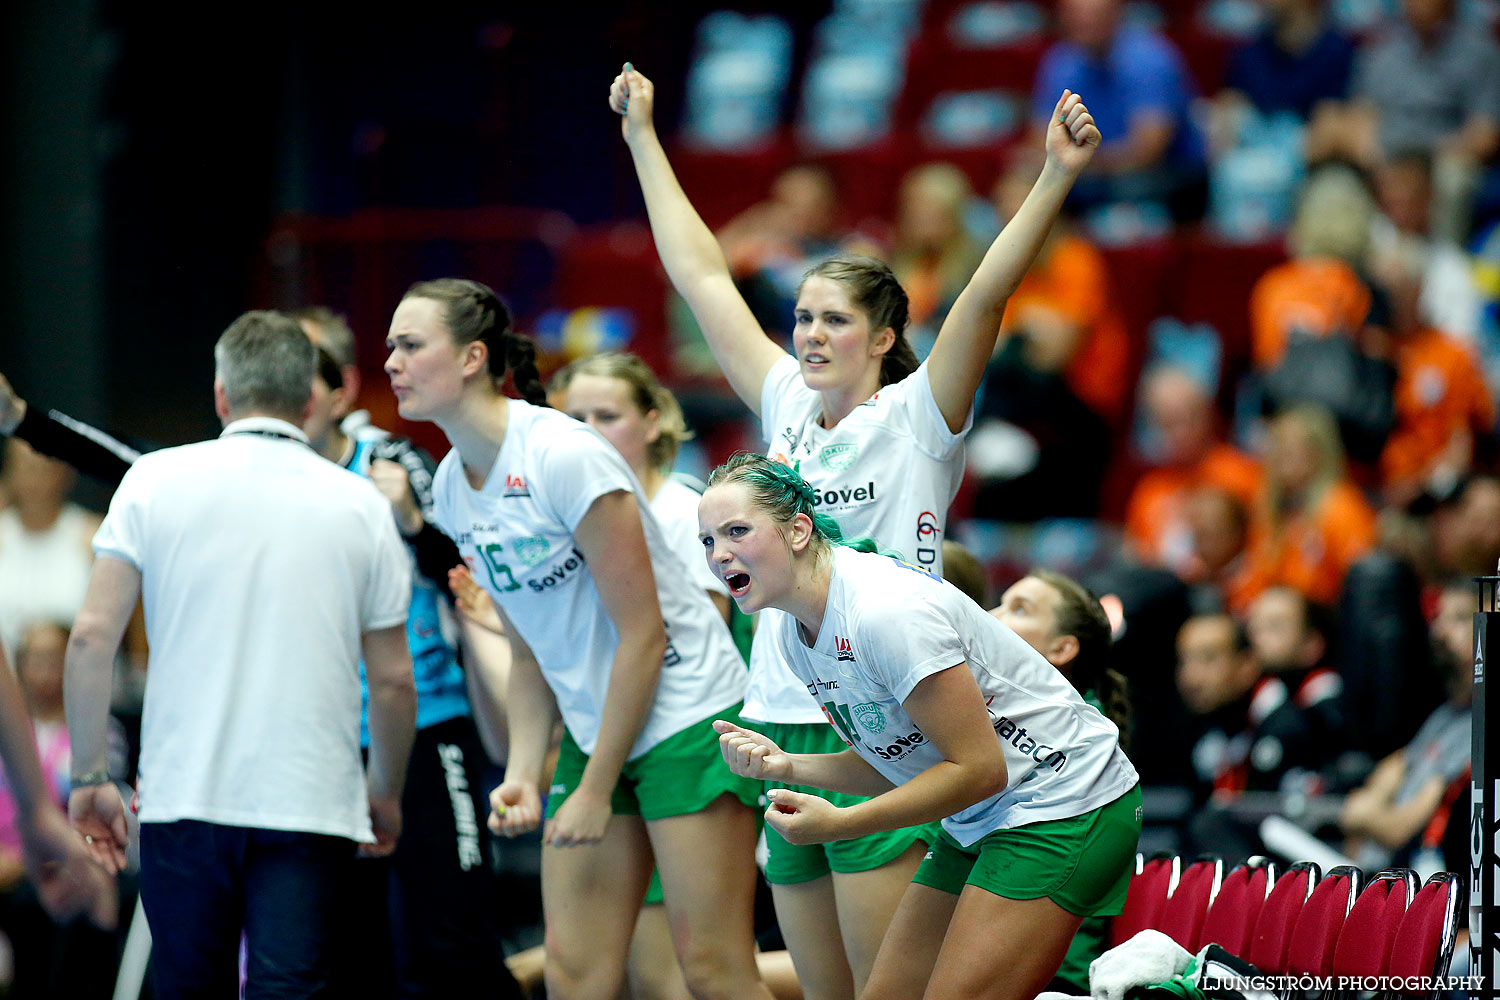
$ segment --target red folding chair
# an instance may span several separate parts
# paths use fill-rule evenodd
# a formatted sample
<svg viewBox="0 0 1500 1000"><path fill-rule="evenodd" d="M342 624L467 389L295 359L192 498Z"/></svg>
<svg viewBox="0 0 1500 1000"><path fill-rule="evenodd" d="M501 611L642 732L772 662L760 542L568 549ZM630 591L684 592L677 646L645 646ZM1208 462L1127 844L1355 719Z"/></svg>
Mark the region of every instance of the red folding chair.
<svg viewBox="0 0 1500 1000"><path fill-rule="evenodd" d="M1418 881L1416 874L1410 869L1394 869L1381 872L1372 877L1351 908L1339 933L1333 955L1331 974L1337 977L1377 977L1387 975L1396 932L1416 890Z"/></svg>
<svg viewBox="0 0 1500 1000"><path fill-rule="evenodd" d="M1199 948L1211 943L1216 944L1238 957L1244 958L1247 952L1251 933L1269 893L1277 880L1277 870L1273 862L1263 858L1255 858L1232 869L1224 879L1205 917L1197 942Z"/></svg>
<svg viewBox="0 0 1500 1000"><path fill-rule="evenodd" d="M1352 866L1338 866L1333 868L1317 883L1292 928L1290 942L1286 956L1286 972L1296 975L1326 976L1331 974L1336 943L1350 913L1363 887L1363 874L1359 868Z"/></svg>
<svg viewBox="0 0 1500 1000"><path fill-rule="evenodd" d="M1199 949L1199 940L1208 910L1223 881L1223 861L1215 856L1205 856L1196 860L1183 870L1176 886L1168 897L1159 919L1153 926L1170 937L1188 951L1196 953Z"/></svg>
<svg viewBox="0 0 1500 1000"><path fill-rule="evenodd" d="M1180 861L1175 855L1158 854L1147 860L1137 854L1135 871L1130 881L1122 913L1113 919L1111 929L1111 947L1119 945L1141 931L1156 926L1173 887L1177 884L1180 872Z"/></svg>
<svg viewBox="0 0 1500 1000"><path fill-rule="evenodd" d="M1397 930L1389 964L1389 975L1404 980L1446 976L1452 956L1459 916L1466 903L1466 884L1461 876L1448 872L1439 872L1431 877L1419 891L1406 911ZM1435 991L1411 991L1403 995L1436 996Z"/></svg>
<svg viewBox="0 0 1500 1000"><path fill-rule="evenodd" d="M1251 936L1247 952L1243 957L1262 971L1269 974L1284 974L1292 930L1297 919L1320 877L1320 868L1314 862L1299 862L1290 866L1276 882L1261 909Z"/></svg>

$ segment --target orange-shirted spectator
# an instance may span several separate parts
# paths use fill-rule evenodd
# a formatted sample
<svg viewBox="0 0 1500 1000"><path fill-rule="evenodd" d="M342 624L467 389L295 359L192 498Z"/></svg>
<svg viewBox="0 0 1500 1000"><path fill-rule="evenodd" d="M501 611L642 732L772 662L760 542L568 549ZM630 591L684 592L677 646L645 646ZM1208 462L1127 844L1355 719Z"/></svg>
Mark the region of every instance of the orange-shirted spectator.
<svg viewBox="0 0 1500 1000"><path fill-rule="evenodd" d="M1217 417L1211 396L1196 378L1180 368L1162 365L1148 372L1141 390L1145 405L1159 435L1163 463L1140 478L1127 504L1125 535L1139 559L1171 569L1187 580L1199 575L1188 502L1194 493L1207 486L1224 490L1247 509L1259 494L1262 477L1257 461L1217 438Z"/></svg>
<svg viewBox="0 0 1500 1000"><path fill-rule="evenodd" d="M1429 487L1441 495L1468 472L1472 464L1475 438L1492 433L1497 418L1496 409L1475 358L1461 341L1424 323L1421 318L1422 260L1393 251L1375 261L1375 268L1389 299L1391 311L1391 352L1397 375L1395 390L1396 425L1380 456L1381 477L1389 501L1406 503Z"/></svg>
<svg viewBox="0 0 1500 1000"><path fill-rule="evenodd" d="M1205 486L1195 491L1187 498L1186 511L1192 542L1192 552L1186 567L1179 575L1185 582L1217 591L1222 605L1237 616L1243 616L1258 593L1250 569L1246 546L1249 527L1249 510L1239 497L1219 486Z"/></svg>
<svg viewBox="0 0 1500 1000"><path fill-rule="evenodd" d="M1360 491L1345 475L1343 450L1333 418L1322 408L1299 405L1272 418L1268 428L1264 486L1252 513L1248 553L1249 571L1255 591L1278 585L1294 588L1316 602L1328 604L1337 600L1347 569L1373 546L1376 538L1376 516Z"/></svg>
<svg viewBox="0 0 1500 1000"><path fill-rule="evenodd" d="M1342 170L1328 170L1312 177L1304 190L1288 242L1293 259L1266 272L1251 291L1250 304L1252 360L1256 368L1269 372L1281 359L1291 338L1298 336L1319 338L1335 334L1354 335L1361 327L1370 308L1370 291L1353 267L1365 258L1375 203L1360 179Z"/></svg>
<svg viewBox="0 0 1500 1000"><path fill-rule="evenodd" d="M965 173L950 163L932 163L915 168L906 175L901 183L896 212L894 241L889 264L909 296L910 335L915 345L931 343L947 314L984 255L986 247L970 236L963 222L963 212L973 192Z"/></svg>
<svg viewBox="0 0 1500 1000"><path fill-rule="evenodd" d="M1002 324L1002 337L1022 333L1057 357L1058 363L1047 367L1061 370L1065 381L1081 401L1113 426L1119 426L1126 416L1129 403L1130 344L1125 324L1112 307L1107 266L1100 251L1060 220L1055 224L1020 286L1010 297ZM1010 219L1020 207L1042 166L1035 158L1018 156L996 183L993 194L999 218Z"/></svg>

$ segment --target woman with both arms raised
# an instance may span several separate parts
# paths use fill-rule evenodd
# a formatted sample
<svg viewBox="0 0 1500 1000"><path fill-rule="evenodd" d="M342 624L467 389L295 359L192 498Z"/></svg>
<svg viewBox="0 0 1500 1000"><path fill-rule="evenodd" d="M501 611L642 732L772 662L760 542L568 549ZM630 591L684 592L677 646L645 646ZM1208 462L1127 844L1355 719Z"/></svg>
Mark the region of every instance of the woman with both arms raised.
<svg viewBox="0 0 1500 1000"><path fill-rule="evenodd" d="M793 471L762 456L740 455L715 471L699 508L701 538L709 560L742 610L781 609L767 631L800 681L826 701L850 748L837 753L793 753L730 720L717 722L723 756L735 774L873 797L843 806L788 788L773 788L766 823L794 845L839 841L941 819L942 830L895 911L861 1000L909 1000L913 998L1029 1000L1049 984L1083 918L1121 912L1141 824L1139 777L1118 744L1119 731L1026 641L951 585L899 559L842 546L837 525L815 510L813 489Z"/></svg>
<svg viewBox="0 0 1500 1000"><path fill-rule="evenodd" d="M609 91L642 188L659 255L677 291L687 300L735 394L759 417L772 456L798 467L811 485L820 508L851 534L865 535L935 571L941 571L941 543L947 512L963 473L962 439L971 421L973 399L999 332L1004 307L1043 242L1068 191L1099 143L1099 133L1078 94L1063 93L1046 135L1047 163L1031 194L992 246L947 315L930 356L920 367L904 334L908 319L907 296L886 264L869 258L839 255L811 269L797 295L792 357L765 335L734 284L722 251L678 184L653 128L653 84L627 64ZM769 830L767 868L782 929L808 1000L848 1000L861 991L888 923L932 833L908 827L831 845L795 845ZM843 747L823 711L764 638L752 645L751 680L743 712L789 749L817 754ZM858 796L830 795L834 802L853 804Z"/></svg>

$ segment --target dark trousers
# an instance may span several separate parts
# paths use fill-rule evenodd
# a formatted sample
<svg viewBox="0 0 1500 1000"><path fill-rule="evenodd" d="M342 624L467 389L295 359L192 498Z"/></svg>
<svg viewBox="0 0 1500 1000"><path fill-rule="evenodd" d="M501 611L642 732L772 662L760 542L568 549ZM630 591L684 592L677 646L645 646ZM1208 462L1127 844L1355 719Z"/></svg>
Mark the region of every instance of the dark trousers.
<svg viewBox="0 0 1500 1000"><path fill-rule="evenodd" d="M338 996L372 1000L458 997L483 984L485 997L496 1000L521 996L503 958L497 879L491 868L487 819L486 756L471 718L459 717L419 729L413 747L402 804L403 831L394 854L388 858L356 860L352 889L343 899L339 921ZM375 927L375 914L389 915L386 926Z"/></svg>
<svg viewBox="0 0 1500 1000"><path fill-rule="evenodd" d="M336 903L347 886L356 847L351 840L315 834L235 827L190 820L141 824L141 897L153 935L153 984L157 1000L237 998L241 933L247 942L247 1000L276 1000L327 996L329 991L330 939Z"/></svg>

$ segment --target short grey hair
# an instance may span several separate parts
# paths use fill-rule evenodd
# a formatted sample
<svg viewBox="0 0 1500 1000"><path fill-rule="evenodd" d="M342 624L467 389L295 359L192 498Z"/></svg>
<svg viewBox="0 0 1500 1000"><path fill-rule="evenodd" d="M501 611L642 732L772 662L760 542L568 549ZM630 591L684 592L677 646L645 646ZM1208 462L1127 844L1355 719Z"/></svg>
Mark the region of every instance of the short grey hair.
<svg viewBox="0 0 1500 1000"><path fill-rule="evenodd" d="M317 355L311 341L298 323L284 314L271 311L250 311L237 318L226 330L215 345L216 378L224 386L229 408L232 413L260 412L289 418L298 423L311 396L312 384L317 368Z"/></svg>

